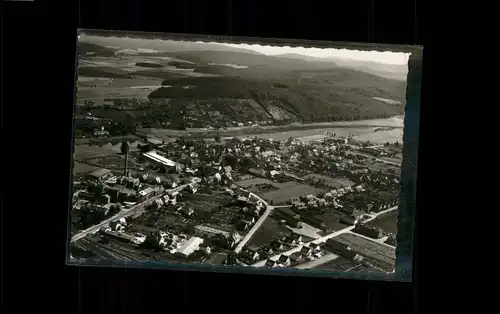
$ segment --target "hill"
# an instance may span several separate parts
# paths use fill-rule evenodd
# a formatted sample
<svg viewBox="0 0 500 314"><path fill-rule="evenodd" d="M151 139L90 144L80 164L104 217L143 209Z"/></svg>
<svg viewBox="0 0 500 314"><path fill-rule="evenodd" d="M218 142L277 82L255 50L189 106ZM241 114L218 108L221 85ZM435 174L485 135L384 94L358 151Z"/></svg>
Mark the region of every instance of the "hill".
<svg viewBox="0 0 500 314"><path fill-rule="evenodd" d="M223 114L224 120L241 121L272 120L285 122L290 121L299 121L310 122L381 118L403 114L406 89L406 82L384 78L343 66L339 63L294 55L280 56L270 56L232 48L225 50L218 45L217 51L202 50L199 46L185 43L167 48L178 51L163 51L154 54L126 56L136 64L144 69L128 72L120 71L120 63L115 67L79 68L79 75L129 78L135 76L163 78L163 87L152 92L148 98L159 103L169 102L175 106L169 109L194 115L199 120L215 121L214 115ZM93 56L114 57L117 50L99 46L88 42L79 44L79 53L89 53ZM397 101L401 104L391 104L380 100L381 98ZM138 47L133 49L154 49L158 50L158 46ZM151 66L158 63L161 67ZM188 50L189 46L197 49ZM172 111L170 115L178 114Z"/></svg>

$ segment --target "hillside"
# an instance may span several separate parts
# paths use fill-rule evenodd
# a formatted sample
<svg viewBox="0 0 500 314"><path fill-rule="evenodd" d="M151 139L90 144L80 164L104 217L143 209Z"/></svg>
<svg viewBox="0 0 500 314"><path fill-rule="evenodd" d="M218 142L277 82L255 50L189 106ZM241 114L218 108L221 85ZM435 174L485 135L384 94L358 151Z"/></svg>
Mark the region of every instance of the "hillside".
<svg viewBox="0 0 500 314"><path fill-rule="evenodd" d="M293 120L300 120L305 122L318 121L334 121L379 118L402 114L404 108L400 105L391 105L372 99L373 95L381 95L377 92L350 89L342 86L327 86L311 83L300 84L290 81L282 80L281 82L263 81L242 78L222 77L207 78L203 77L192 77L188 78L167 79L161 84L168 86L154 91L148 96L152 99L169 99L187 103L194 100L200 102L215 101L222 104L218 106L213 105L213 109L222 112L236 120L242 118L234 112L234 107L241 107L249 102L239 102L235 100L250 100L262 108L252 108L257 111L263 110L276 120L286 119ZM281 112L277 115L273 115L272 112Z"/></svg>
<svg viewBox="0 0 500 314"><path fill-rule="evenodd" d="M265 120L279 122L304 121L302 122L348 120L381 118L403 114L407 82L388 79L350 68L344 67L334 62L318 61L314 58L294 55L281 56L271 56L235 49L211 51L193 50L186 50L190 46L182 42L182 51L164 51L152 54L140 55L115 56L117 50L87 43L80 43L79 48L81 59L86 61L87 66L79 66L78 73L83 76L106 77L134 79L139 77L161 78L163 87L153 91L148 95L152 101L163 103L169 102L169 116L176 115L180 112L185 112L187 117L193 121L207 121L216 124L227 120L248 122ZM382 98L397 101L401 104L392 104L379 100ZM159 49L155 45L144 49Z"/></svg>

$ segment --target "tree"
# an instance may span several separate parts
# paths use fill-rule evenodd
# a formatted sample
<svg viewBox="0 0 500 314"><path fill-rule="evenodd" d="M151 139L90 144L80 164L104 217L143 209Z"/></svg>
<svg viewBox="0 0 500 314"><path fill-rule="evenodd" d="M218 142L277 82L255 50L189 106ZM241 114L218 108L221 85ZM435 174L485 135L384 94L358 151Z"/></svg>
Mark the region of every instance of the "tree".
<svg viewBox="0 0 500 314"><path fill-rule="evenodd" d="M232 167L230 168L236 169L238 160L236 156L229 154L224 157L224 159L226 164L230 166Z"/></svg>
<svg viewBox="0 0 500 314"><path fill-rule="evenodd" d="M218 135L214 137L215 142L218 142L218 144L221 140L221 136Z"/></svg>
<svg viewBox="0 0 500 314"><path fill-rule="evenodd" d="M130 148L128 143L127 141L123 141L120 148L122 154L127 154L129 152L129 148Z"/></svg>
<svg viewBox="0 0 500 314"><path fill-rule="evenodd" d="M242 159L240 165L243 170L247 170L251 168L256 166L256 162L251 158L248 158L246 157Z"/></svg>

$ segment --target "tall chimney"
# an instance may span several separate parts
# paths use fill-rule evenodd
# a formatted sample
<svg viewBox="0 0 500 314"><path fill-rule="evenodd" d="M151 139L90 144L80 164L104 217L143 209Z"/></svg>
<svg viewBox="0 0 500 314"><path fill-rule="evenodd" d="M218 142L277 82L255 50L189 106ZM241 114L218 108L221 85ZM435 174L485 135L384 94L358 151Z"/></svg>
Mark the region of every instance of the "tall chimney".
<svg viewBox="0 0 500 314"><path fill-rule="evenodd" d="M124 176L127 177L128 177L128 149L125 154L125 158L124 171Z"/></svg>

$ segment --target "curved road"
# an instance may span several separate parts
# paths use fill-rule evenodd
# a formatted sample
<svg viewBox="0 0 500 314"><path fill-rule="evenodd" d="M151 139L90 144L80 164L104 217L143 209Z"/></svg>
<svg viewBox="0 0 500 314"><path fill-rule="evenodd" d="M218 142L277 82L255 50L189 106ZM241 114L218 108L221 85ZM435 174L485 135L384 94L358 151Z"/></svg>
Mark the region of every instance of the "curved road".
<svg viewBox="0 0 500 314"><path fill-rule="evenodd" d="M353 225L337 231L331 233L324 236L298 246L284 252L282 252L271 257L269 259L275 261L282 255L286 255L288 256L293 253L299 252L303 245L308 245L312 243L319 244L344 233L346 233L354 229L356 227ZM365 220L365 223L375 219L377 217L388 212L395 210L399 207L395 206L380 212L373 214L371 214L369 219ZM267 260L263 260L251 265L253 267L264 267Z"/></svg>

